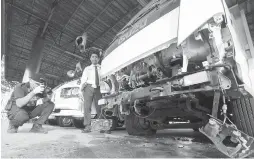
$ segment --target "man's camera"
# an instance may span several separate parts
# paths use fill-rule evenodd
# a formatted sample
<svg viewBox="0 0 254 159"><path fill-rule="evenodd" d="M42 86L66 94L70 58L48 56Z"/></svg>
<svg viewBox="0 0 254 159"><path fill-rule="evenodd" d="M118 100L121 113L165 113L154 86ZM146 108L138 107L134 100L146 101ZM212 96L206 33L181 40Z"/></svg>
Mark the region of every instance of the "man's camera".
<svg viewBox="0 0 254 159"><path fill-rule="evenodd" d="M42 78L40 78L40 85L44 85L45 88L43 92L41 93L36 94L37 97L42 98L43 98L47 97L47 94L52 94L52 91L50 87L47 87L47 85L46 81Z"/></svg>

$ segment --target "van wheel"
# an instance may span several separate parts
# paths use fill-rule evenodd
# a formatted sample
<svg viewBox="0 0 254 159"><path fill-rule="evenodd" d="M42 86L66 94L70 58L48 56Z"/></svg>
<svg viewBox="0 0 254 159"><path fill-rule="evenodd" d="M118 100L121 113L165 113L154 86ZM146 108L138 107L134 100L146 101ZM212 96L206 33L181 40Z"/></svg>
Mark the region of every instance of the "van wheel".
<svg viewBox="0 0 254 159"><path fill-rule="evenodd" d="M72 119L70 117L66 117L62 116L57 118L57 122L60 127L71 127L72 125Z"/></svg>
<svg viewBox="0 0 254 159"><path fill-rule="evenodd" d="M234 120L236 125L238 129L251 136L254 137L254 98L244 97L242 97L242 98L234 100L231 103L233 107L233 120Z"/></svg>
<svg viewBox="0 0 254 159"><path fill-rule="evenodd" d="M146 136L154 135L156 134L156 130L151 128L150 121L146 120L145 118L141 118L137 116L132 112L131 111L130 115L127 115L125 121L125 123L126 129L129 135Z"/></svg>
<svg viewBox="0 0 254 159"><path fill-rule="evenodd" d="M83 120L76 119L72 119L72 122L74 126L75 127L79 129L82 129L86 127L83 125Z"/></svg>

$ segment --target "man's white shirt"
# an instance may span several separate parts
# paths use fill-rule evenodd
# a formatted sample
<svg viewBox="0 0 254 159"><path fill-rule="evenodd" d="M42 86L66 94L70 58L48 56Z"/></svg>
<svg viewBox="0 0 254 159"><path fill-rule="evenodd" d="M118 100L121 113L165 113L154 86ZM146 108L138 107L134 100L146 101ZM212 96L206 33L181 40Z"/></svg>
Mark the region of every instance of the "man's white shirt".
<svg viewBox="0 0 254 159"><path fill-rule="evenodd" d="M81 85L80 85L81 87L84 83L91 84L93 88L96 88L95 79L95 66L97 66L97 69L99 77L99 84L101 80L100 78L101 72L101 66L99 64L95 65L92 64L92 65L86 67L83 72L82 74L81 81Z"/></svg>

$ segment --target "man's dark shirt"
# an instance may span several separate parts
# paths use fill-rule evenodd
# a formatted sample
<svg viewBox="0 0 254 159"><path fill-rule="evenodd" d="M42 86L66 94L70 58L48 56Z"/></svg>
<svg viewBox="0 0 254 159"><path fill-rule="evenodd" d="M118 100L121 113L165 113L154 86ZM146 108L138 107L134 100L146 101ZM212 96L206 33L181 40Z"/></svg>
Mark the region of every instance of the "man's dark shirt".
<svg viewBox="0 0 254 159"><path fill-rule="evenodd" d="M25 97L30 91L30 88L29 83L23 83L19 84L14 88L12 100L13 100L12 105L12 107L17 107L16 102L17 99ZM34 109L36 105L37 98L35 97L33 97L25 106L21 107L21 109L25 109L26 111L30 111Z"/></svg>

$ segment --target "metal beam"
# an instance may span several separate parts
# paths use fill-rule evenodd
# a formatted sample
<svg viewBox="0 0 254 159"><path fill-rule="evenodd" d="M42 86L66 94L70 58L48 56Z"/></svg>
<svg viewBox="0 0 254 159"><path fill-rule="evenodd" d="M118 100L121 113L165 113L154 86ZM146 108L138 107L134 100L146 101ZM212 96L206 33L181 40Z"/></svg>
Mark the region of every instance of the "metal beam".
<svg viewBox="0 0 254 159"><path fill-rule="evenodd" d="M97 15L96 16L90 24L86 27L84 32L88 32L87 31L94 23L94 21L95 23L98 18L99 17L103 14L114 1L115 0L111 0L101 12Z"/></svg>
<svg viewBox="0 0 254 159"><path fill-rule="evenodd" d="M19 75L20 73L22 77L22 72L24 72L24 70L19 68L20 69L12 68L14 67L10 67L7 69L12 70L19 73Z"/></svg>
<svg viewBox="0 0 254 159"><path fill-rule="evenodd" d="M1 52L2 52L1 57L2 60L4 54L6 54L6 47L9 47L5 44L7 44L6 39L7 30L6 27L7 29L6 24L6 13L5 0L3 0L1 1L2 9L2 13L1 11L2 15L1 13L2 17L2 21L1 36L2 34L1 38L2 42L1 41L2 45Z"/></svg>
<svg viewBox="0 0 254 159"><path fill-rule="evenodd" d="M47 76L52 77L58 79L61 77L51 74L47 73L43 73Z"/></svg>
<svg viewBox="0 0 254 159"><path fill-rule="evenodd" d="M43 37L48 26L50 21L52 18L54 11L60 0L56 0L52 3L48 18L46 21L41 34L40 36Z"/></svg>
<svg viewBox="0 0 254 159"><path fill-rule="evenodd" d="M25 70L21 69L18 69L11 67L10 66L9 70L12 70L18 73L14 73L17 75L15 76L14 77L10 75L6 77L12 77L9 79L13 79L16 80L21 81L22 75L21 71L22 72ZM52 77L56 79L57 79L61 78L59 77L58 76L43 72L42 72L45 76Z"/></svg>
<svg viewBox="0 0 254 159"><path fill-rule="evenodd" d="M59 36L60 36L63 31L64 31L66 27L70 22L70 21L76 13L80 7L85 1L86 0L82 0L78 5L74 12L73 12L71 16L65 25L62 29L62 32L59 34L58 33L57 39L58 37Z"/></svg>
<svg viewBox="0 0 254 159"><path fill-rule="evenodd" d="M40 25L41 24L37 22L33 22L31 23L25 23L17 25L13 25L11 28L19 27L30 26L36 25Z"/></svg>
<svg viewBox="0 0 254 159"><path fill-rule="evenodd" d="M98 17L100 17L107 9L114 1L115 0L111 0L111 2L109 2L103 10L95 17L91 23L89 23L89 25L84 29L85 30L81 32L80 35L84 33L84 32L88 32L87 31L94 23L94 21L95 23L97 19L98 21ZM74 38L70 41L70 42L74 41L76 37ZM93 42L91 40L87 39L88 42Z"/></svg>
<svg viewBox="0 0 254 159"><path fill-rule="evenodd" d="M26 10L21 8L18 6L17 6L12 3L9 3L7 2L5 3L13 7L14 8L15 8L21 11L26 14L30 15L44 22L46 21L46 20L34 14L29 12L30 11L26 11Z"/></svg>
<svg viewBox="0 0 254 159"><path fill-rule="evenodd" d="M57 46L49 45L55 47L60 50L64 52L66 54L73 56L82 60L86 59L85 58L81 56L68 51L64 50ZM21 46L9 43L8 45L16 47L27 50L27 51L31 52L31 50L27 48L21 47Z"/></svg>
<svg viewBox="0 0 254 159"><path fill-rule="evenodd" d="M57 45L56 41L59 37L61 35L62 35L63 32L66 27L69 23L72 18L76 13L85 0L82 0L78 5L74 12L73 12L71 16L65 25L62 29L60 33L57 35L55 42ZM77 57L77 58L84 59L82 57L77 55L73 53L70 53L69 50L66 54ZM49 50L49 52L52 50L53 46L52 44ZM60 44L60 40L59 43L59 48L61 45Z"/></svg>
<svg viewBox="0 0 254 159"><path fill-rule="evenodd" d="M64 51L65 53L73 56L78 58L82 60L84 60L84 58L82 56L72 53L68 51Z"/></svg>
<svg viewBox="0 0 254 159"><path fill-rule="evenodd" d="M43 63L44 63L55 66L56 67L67 70L74 69L70 67L69 68L67 64L66 66L61 65L61 66L56 64L56 63L49 61L43 61Z"/></svg>
<svg viewBox="0 0 254 159"><path fill-rule="evenodd" d="M101 10L105 10L104 9L104 7L102 7L95 2L97 1L89 1L92 3L98 8ZM109 25L104 22L104 21L99 18L101 17L99 17L96 19L107 27L109 27ZM113 3L114 2L111 3L112 5ZM117 1L113 1L115 2ZM104 11L104 12L105 12L106 11Z"/></svg>
<svg viewBox="0 0 254 159"><path fill-rule="evenodd" d="M148 0L137 0L138 3L143 7L145 7L149 2L146 1Z"/></svg>
<svg viewBox="0 0 254 159"><path fill-rule="evenodd" d="M57 44L58 46L56 39L56 37L55 39L49 28L47 30L50 35L50 36L54 42L56 46Z"/></svg>
<svg viewBox="0 0 254 159"><path fill-rule="evenodd" d="M5 57L5 69L6 69L5 73L5 77L8 77L6 76L8 71L7 70L7 64L9 60L9 57L8 56L10 52L10 47L8 47L8 43L10 43L10 33L7 29L5 33L7 34L6 36L6 40L5 44L6 48L6 52L4 52L6 56ZM7 14L4 14L4 17L7 16L6 19L7 28L10 28L12 20L13 12L12 8L11 7L7 10ZM13 4L13 0L11 0L11 4ZM6 0L4 0L5 2L6 4ZM5 42L5 39L4 40Z"/></svg>
<svg viewBox="0 0 254 159"><path fill-rule="evenodd" d="M7 45L11 46L23 49L28 51L31 52L31 49L26 48L15 44L10 43Z"/></svg>
<svg viewBox="0 0 254 159"><path fill-rule="evenodd" d="M43 61L43 63L50 65L54 65L54 66L59 68L63 68L67 70L73 69L71 67L67 67L62 65L60 66L61 65L57 65L53 62L47 61ZM14 57L18 59L23 59L21 60L28 61L29 59L29 58L18 56L14 54L10 55L7 56L11 57Z"/></svg>
<svg viewBox="0 0 254 159"><path fill-rule="evenodd" d="M109 28L101 34L97 37L99 38L97 38L91 42L90 46L92 46L95 42L106 34L111 30L117 25L118 25L119 21L120 22L133 12L140 6L138 4L135 8L128 12L116 22L115 23L114 25Z"/></svg>
<svg viewBox="0 0 254 159"><path fill-rule="evenodd" d="M108 3L106 7L96 16L93 20L85 29L85 31L83 31L85 32L95 23L93 22L97 22L95 21L99 19L98 18L107 10L107 8L115 1L113 0L112 1ZM76 37L74 38L69 42L67 43L69 43L74 41ZM91 40L87 39L88 42L93 42ZM104 25L108 25L107 24L103 22ZM83 32L81 33L79 34L82 34ZM64 43L63 47L65 45ZM60 48L62 46L61 44ZM102 22L101 20L100 22Z"/></svg>
<svg viewBox="0 0 254 159"><path fill-rule="evenodd" d="M23 59L21 60L27 61L29 58L19 56L14 54L10 54L10 55L7 56L10 57L14 57L18 59Z"/></svg>
<svg viewBox="0 0 254 159"><path fill-rule="evenodd" d="M66 54L70 55L83 60L85 58L81 56L71 52L63 49L60 47L56 45L50 44L47 45L52 46Z"/></svg>
<svg viewBox="0 0 254 159"><path fill-rule="evenodd" d="M22 42L22 47L24 47L24 43L26 34L27 34L28 26L25 26L25 32L23 33ZM26 21L26 23L29 23L31 19L31 16L29 15ZM33 12L35 0L33 0L32 5L32 10ZM22 49L19 55L20 56L22 56L23 52L23 51ZM16 66L19 67L19 62L18 60Z"/></svg>
<svg viewBox="0 0 254 159"><path fill-rule="evenodd" d="M29 11L24 10L26 9L20 8L20 7L10 3L5 3L9 5L10 5L15 8L21 11L26 14L30 15L44 22L46 22L46 20L40 17L39 16L29 12ZM56 28L58 27L51 26L53 25L49 23L48 28L50 28L57 31L61 32L61 29ZM71 39L74 37L65 33L61 33Z"/></svg>

